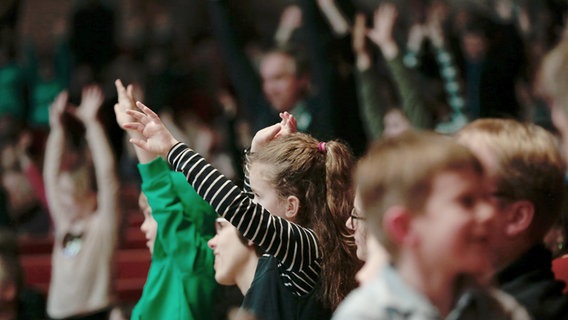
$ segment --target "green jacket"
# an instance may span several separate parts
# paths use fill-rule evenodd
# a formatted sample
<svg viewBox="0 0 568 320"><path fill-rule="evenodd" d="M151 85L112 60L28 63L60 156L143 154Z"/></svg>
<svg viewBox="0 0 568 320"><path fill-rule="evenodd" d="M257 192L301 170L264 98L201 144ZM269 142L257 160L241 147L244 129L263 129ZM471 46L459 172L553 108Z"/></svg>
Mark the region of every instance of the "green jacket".
<svg viewBox="0 0 568 320"><path fill-rule="evenodd" d="M160 157L147 164L139 164L138 168L142 179L142 190L147 197L152 213L158 225L151 265L141 298L133 310L131 319L211 319L213 299L217 287L213 270L214 257L213 252L207 245L207 241L215 234L214 223L217 215L207 202L201 199L187 182L181 173L170 171L168 164Z"/></svg>

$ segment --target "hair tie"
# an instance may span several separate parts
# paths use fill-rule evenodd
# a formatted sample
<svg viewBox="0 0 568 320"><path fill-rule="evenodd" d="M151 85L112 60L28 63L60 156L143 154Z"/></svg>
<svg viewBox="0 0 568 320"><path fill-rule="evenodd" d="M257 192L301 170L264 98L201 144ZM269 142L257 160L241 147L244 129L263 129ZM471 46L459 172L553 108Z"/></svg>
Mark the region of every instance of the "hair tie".
<svg viewBox="0 0 568 320"><path fill-rule="evenodd" d="M326 153L326 143L324 142L319 142L318 147L318 151L325 153Z"/></svg>

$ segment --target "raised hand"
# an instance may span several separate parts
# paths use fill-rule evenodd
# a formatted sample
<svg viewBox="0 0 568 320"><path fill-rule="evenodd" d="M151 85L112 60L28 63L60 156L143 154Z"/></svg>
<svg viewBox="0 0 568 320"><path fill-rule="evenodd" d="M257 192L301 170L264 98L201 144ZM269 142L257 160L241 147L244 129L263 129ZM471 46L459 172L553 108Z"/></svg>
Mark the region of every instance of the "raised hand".
<svg viewBox="0 0 568 320"><path fill-rule="evenodd" d="M371 66L371 59L366 43L367 31L365 14L361 13L357 13L355 17L352 32L352 43L353 51L355 55L356 59L356 67L361 71L368 70Z"/></svg>
<svg viewBox="0 0 568 320"><path fill-rule="evenodd" d="M118 97L118 103L115 104L114 108L117 124L122 128L125 123L133 122L135 120L131 116L126 113L127 110L137 110L136 106L136 102L134 98L133 91L133 86L129 85L125 88L120 79L115 80L115 86L117 91Z"/></svg>
<svg viewBox="0 0 568 320"><path fill-rule="evenodd" d="M280 113L281 122L271 126L262 129L257 132L253 138L251 145L251 152L256 152L267 145L271 141L280 137L297 131L296 122L295 118L287 112L282 112L284 113Z"/></svg>
<svg viewBox="0 0 568 320"><path fill-rule="evenodd" d="M393 37L393 28L398 15L398 11L395 5L391 3L382 3L374 14L374 21L373 28L369 31L368 35L371 40L380 47L386 59L389 60L393 59L398 53L398 47Z"/></svg>
<svg viewBox="0 0 568 320"><path fill-rule="evenodd" d="M134 110L128 110L126 111L129 116L133 117L134 121L122 125L126 129L130 129L138 131L141 135L140 138L131 138L130 142L142 149L148 152L163 156L166 156L170 149L178 142L162 122L157 114L140 102L137 102L136 105L140 111Z"/></svg>
<svg viewBox="0 0 568 320"><path fill-rule="evenodd" d="M68 93L65 89L64 91L60 92L51 105L49 110L49 114L50 126L52 129L61 127L62 123L62 117L64 113L68 103Z"/></svg>
<svg viewBox="0 0 568 320"><path fill-rule="evenodd" d="M367 31L365 23L365 15L362 13L358 13L355 17L353 28L352 37L353 38L352 43L353 50L355 54L365 53L367 52L366 43L365 44Z"/></svg>
<svg viewBox="0 0 568 320"><path fill-rule="evenodd" d="M104 95L100 86L96 85L91 85L83 88L82 92L82 96L81 103L78 108L70 108L69 111L73 115L87 126L89 124L97 121L97 116L98 112L104 101Z"/></svg>
<svg viewBox="0 0 568 320"><path fill-rule="evenodd" d="M285 8L280 17L280 21L277 29L275 33L275 39L276 43L280 45L284 45L288 43L291 37L293 32L301 26L302 22L302 13L300 8L296 5L290 5Z"/></svg>
<svg viewBox="0 0 568 320"><path fill-rule="evenodd" d="M427 18L427 22L425 27L426 34L430 39L432 43L436 48L440 48L444 45L444 41L443 22L447 15L447 8L445 4L440 2L434 2L430 7L428 11Z"/></svg>
<svg viewBox="0 0 568 320"><path fill-rule="evenodd" d="M289 134L297 132L297 125L295 117L291 114L287 112L281 112L280 116L282 120L280 124L282 128L277 134L274 138L278 138L282 136L289 135Z"/></svg>

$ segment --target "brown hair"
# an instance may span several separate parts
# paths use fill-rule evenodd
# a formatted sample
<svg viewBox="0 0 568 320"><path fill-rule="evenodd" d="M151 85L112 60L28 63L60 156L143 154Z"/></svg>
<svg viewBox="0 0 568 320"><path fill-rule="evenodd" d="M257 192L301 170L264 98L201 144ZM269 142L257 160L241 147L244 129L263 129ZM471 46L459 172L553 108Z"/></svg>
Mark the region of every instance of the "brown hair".
<svg viewBox="0 0 568 320"><path fill-rule="evenodd" d="M356 285L355 274L361 265L356 256L354 242L345 224L353 204L354 196L351 185L351 172L354 162L353 155L346 145L338 141L331 141L321 146L318 140L305 133L295 133L275 140L259 152L252 154L249 159L251 164L257 162L271 165L267 176L281 197L293 195L299 198L300 206L295 222L304 227L312 229L317 235L323 254L322 269L320 277L320 297L325 306L334 309Z"/></svg>
<svg viewBox="0 0 568 320"><path fill-rule="evenodd" d="M480 144L487 147L489 151L493 153L497 168L493 169L499 193L506 195L506 199L515 200L527 200L533 203L535 210L534 219L530 227L531 235L540 240L549 228L558 217L562 208L565 167L556 138L543 128L531 123L523 123L509 119L480 119L469 124L457 133L457 139L467 145Z"/></svg>
<svg viewBox="0 0 568 320"><path fill-rule="evenodd" d="M410 212L417 214L421 212L430 195L433 179L442 172L470 170L482 174L481 164L468 149L449 138L432 132L408 131L398 136L383 139L374 143L370 148L365 156L359 160L354 175L363 210L367 215L369 229L385 247L394 260L398 251L396 247L383 230L383 214L389 207L400 205L408 208Z"/></svg>

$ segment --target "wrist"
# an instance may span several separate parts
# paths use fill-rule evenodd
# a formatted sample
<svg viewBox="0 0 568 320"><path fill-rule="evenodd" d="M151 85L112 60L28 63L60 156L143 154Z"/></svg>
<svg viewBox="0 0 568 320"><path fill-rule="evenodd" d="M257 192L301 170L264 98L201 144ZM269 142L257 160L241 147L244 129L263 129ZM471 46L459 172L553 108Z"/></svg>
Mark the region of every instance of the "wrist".
<svg viewBox="0 0 568 320"><path fill-rule="evenodd" d="M390 61L394 59L398 54L398 48L395 42L394 41L390 41L388 42L384 42L386 43L380 45L381 50L385 59Z"/></svg>
<svg viewBox="0 0 568 320"><path fill-rule="evenodd" d="M371 68L371 60L369 55L365 53L360 53L362 54L357 54L356 59L356 66L359 71L365 71Z"/></svg>

